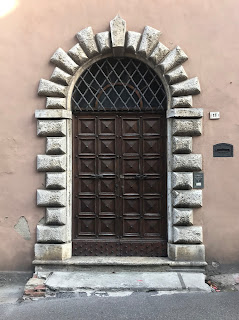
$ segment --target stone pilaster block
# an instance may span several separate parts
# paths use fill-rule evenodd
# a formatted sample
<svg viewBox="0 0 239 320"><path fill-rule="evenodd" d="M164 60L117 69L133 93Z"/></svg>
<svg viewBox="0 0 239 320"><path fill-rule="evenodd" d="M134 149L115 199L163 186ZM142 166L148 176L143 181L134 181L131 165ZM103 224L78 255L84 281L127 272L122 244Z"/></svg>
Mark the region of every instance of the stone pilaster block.
<svg viewBox="0 0 239 320"><path fill-rule="evenodd" d="M144 29L139 47L138 52L141 55L146 58L150 56L153 50L154 50L158 43L160 34L160 31L153 28L149 26L146 26Z"/></svg>
<svg viewBox="0 0 239 320"><path fill-rule="evenodd" d="M72 113L70 110L56 109L38 109L40 110L35 110L35 118L40 119L72 119Z"/></svg>
<svg viewBox="0 0 239 320"><path fill-rule="evenodd" d="M53 226L41 225L37 225L37 242L40 243L64 243L67 241L66 226Z"/></svg>
<svg viewBox="0 0 239 320"><path fill-rule="evenodd" d="M38 120L37 123L37 135L40 136L46 137L47 136L56 136L54 137L61 136L66 136L66 120Z"/></svg>
<svg viewBox="0 0 239 320"><path fill-rule="evenodd" d="M174 227L173 228L173 233L174 243L189 244L201 244L202 242L202 227L200 226L176 226Z"/></svg>
<svg viewBox="0 0 239 320"><path fill-rule="evenodd" d="M149 60L153 62L156 65L158 65L163 58L168 54L169 50L167 47L160 42L159 41L157 45L151 54L149 58Z"/></svg>
<svg viewBox="0 0 239 320"><path fill-rule="evenodd" d="M202 190L191 190L187 191L183 190L179 191L180 190L175 190L172 192L173 200L173 207L178 208L197 208L202 207Z"/></svg>
<svg viewBox="0 0 239 320"><path fill-rule="evenodd" d="M172 171L180 172L197 171L201 171L202 169L202 158L201 154L174 154L172 157Z"/></svg>
<svg viewBox="0 0 239 320"><path fill-rule="evenodd" d="M173 225L182 226L189 226L193 225L193 211L192 209L182 208L183 209L178 208L174 208L173 211Z"/></svg>
<svg viewBox="0 0 239 320"><path fill-rule="evenodd" d="M65 154L66 152L66 138L64 137L47 137L46 142L46 154L49 155L56 155Z"/></svg>
<svg viewBox="0 0 239 320"><path fill-rule="evenodd" d="M66 170L66 155L38 155L37 158L37 170L39 171L52 172L56 171L58 172L62 172Z"/></svg>
<svg viewBox="0 0 239 320"><path fill-rule="evenodd" d="M171 103L171 107L174 108L189 108L193 106L193 103L192 96L182 96L180 97L172 97Z"/></svg>
<svg viewBox="0 0 239 320"><path fill-rule="evenodd" d="M48 190L38 189L37 192L37 204L38 206L49 207L65 207L66 205L66 190Z"/></svg>
<svg viewBox="0 0 239 320"><path fill-rule="evenodd" d="M200 245L180 244L168 244L168 255L170 259L177 261L195 261L205 262L205 249L204 245Z"/></svg>
<svg viewBox="0 0 239 320"><path fill-rule="evenodd" d="M59 98L47 97L46 102L46 108L49 109L66 109L66 98Z"/></svg>
<svg viewBox="0 0 239 320"><path fill-rule="evenodd" d="M51 58L50 61L60 68L61 69L62 69L71 75L74 75L77 70L79 67L71 58L62 48L58 48Z"/></svg>
<svg viewBox="0 0 239 320"><path fill-rule="evenodd" d="M202 118L203 116L203 109L201 108L174 108L176 109L171 109L167 110L167 118L177 118L181 119L190 118L190 119Z"/></svg>
<svg viewBox="0 0 239 320"><path fill-rule="evenodd" d="M72 76L67 73L59 68L57 66L53 71L52 76L51 74L50 80L59 84L66 86L68 85L72 77Z"/></svg>
<svg viewBox="0 0 239 320"><path fill-rule="evenodd" d="M188 59L187 55L184 52L178 45L176 48L169 52L165 58L161 61L159 65L161 70L164 72L162 73L166 73L170 70L180 65Z"/></svg>
<svg viewBox="0 0 239 320"><path fill-rule="evenodd" d="M172 175L172 185L173 189L182 190L189 190L193 188L193 173L191 172L173 172Z"/></svg>
<svg viewBox="0 0 239 320"><path fill-rule="evenodd" d="M114 19L110 21L110 27L112 46L114 56L122 56L125 50L125 45L126 25L126 21L122 19L118 14Z"/></svg>
<svg viewBox="0 0 239 320"><path fill-rule="evenodd" d="M69 243L59 244L43 244L39 243L35 244L35 259L38 260L61 260L70 259L72 255L72 244L70 241Z"/></svg>
<svg viewBox="0 0 239 320"><path fill-rule="evenodd" d="M79 66L83 64L89 59L85 53L84 51L79 44L76 44L75 46L71 48L68 52L68 54Z"/></svg>
<svg viewBox="0 0 239 320"><path fill-rule="evenodd" d="M60 85L48 80L42 79L41 79L39 83L38 91L38 95L40 96L59 97L66 97L67 91L67 87Z"/></svg>
<svg viewBox="0 0 239 320"><path fill-rule="evenodd" d="M96 34L96 40L100 53L105 54L103 53L107 53L111 51L111 43L110 34L107 30L106 32L103 32Z"/></svg>
<svg viewBox="0 0 239 320"><path fill-rule="evenodd" d="M46 213L45 218L47 226L48 225L65 225L66 223L66 208L58 207L60 208L53 208L49 207L51 208L46 208Z"/></svg>
<svg viewBox="0 0 239 320"><path fill-rule="evenodd" d="M129 30L126 34L126 51L134 54L136 53L138 48L141 37L141 33L130 31Z"/></svg>
<svg viewBox="0 0 239 320"><path fill-rule="evenodd" d="M46 172L46 188L49 189L66 189L66 173L64 172L56 172L52 173L48 172L47 174Z"/></svg>
<svg viewBox="0 0 239 320"><path fill-rule="evenodd" d="M90 58L100 53L97 47L93 30L91 27L88 27L78 32L76 36L78 40L80 45L88 57L90 57Z"/></svg>
<svg viewBox="0 0 239 320"><path fill-rule="evenodd" d="M170 71L165 74L165 77L169 85L170 84L174 84L188 79L186 72L182 66L179 66L175 68L170 70Z"/></svg>
<svg viewBox="0 0 239 320"><path fill-rule="evenodd" d="M183 154L187 154L192 152L192 137L179 137L175 136L173 137L172 138L172 152L174 153Z"/></svg>
<svg viewBox="0 0 239 320"><path fill-rule="evenodd" d="M198 136L202 134L202 119L175 119L173 120L172 129L172 134L175 136Z"/></svg>
<svg viewBox="0 0 239 320"><path fill-rule="evenodd" d="M176 84L170 85L170 88L172 96L180 96L195 95L200 93L201 91L199 81L197 77L186 80Z"/></svg>

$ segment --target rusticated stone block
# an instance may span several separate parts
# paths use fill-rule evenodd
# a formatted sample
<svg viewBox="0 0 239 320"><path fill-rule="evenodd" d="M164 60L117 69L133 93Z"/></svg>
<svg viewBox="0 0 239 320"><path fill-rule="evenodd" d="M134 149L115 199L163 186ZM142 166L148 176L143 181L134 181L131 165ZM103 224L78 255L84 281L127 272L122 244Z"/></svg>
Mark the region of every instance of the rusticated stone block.
<svg viewBox="0 0 239 320"><path fill-rule="evenodd" d="M37 204L38 206L51 207L62 207L66 206L66 190L48 190L38 189L37 192Z"/></svg>
<svg viewBox="0 0 239 320"><path fill-rule="evenodd" d="M200 93L201 91L199 81L197 77L191 79L183 81L179 83L171 85L170 86L172 96L180 96L195 95Z"/></svg>
<svg viewBox="0 0 239 320"><path fill-rule="evenodd" d="M96 43L93 30L91 27L88 27L78 32L76 36L78 40L80 45L88 57L92 57L98 54L99 54L99 52Z"/></svg>
<svg viewBox="0 0 239 320"><path fill-rule="evenodd" d="M51 155L65 154L66 152L66 138L64 137L47 137L46 144L46 154Z"/></svg>
<svg viewBox="0 0 239 320"><path fill-rule="evenodd" d="M178 227L173 227L173 231L174 243L191 244L201 244L202 242L202 227L200 226L177 226Z"/></svg>
<svg viewBox="0 0 239 320"><path fill-rule="evenodd" d="M188 108L192 107L193 103L192 96L183 96L179 97L172 97L171 106L173 108Z"/></svg>
<svg viewBox="0 0 239 320"><path fill-rule="evenodd" d="M202 119L175 119L173 120L172 129L172 134L175 136L198 136L202 134Z"/></svg>
<svg viewBox="0 0 239 320"><path fill-rule="evenodd" d="M60 85L48 80L42 79L41 79L39 83L38 91L38 95L40 96L59 97L66 97L67 91L67 87Z"/></svg>
<svg viewBox="0 0 239 320"><path fill-rule="evenodd" d="M179 191L174 190L172 193L173 199L173 207L178 208L195 208L202 207L202 190L191 190L187 191L183 190Z"/></svg>
<svg viewBox="0 0 239 320"><path fill-rule="evenodd" d="M130 31L129 30L126 34L126 51L131 53L135 54L138 48L141 37L141 33Z"/></svg>
<svg viewBox="0 0 239 320"><path fill-rule="evenodd" d="M68 56L66 52L61 48L58 48L51 58L50 61L60 68L62 69L71 75L74 75L77 70L80 67L70 58L72 57Z"/></svg>
<svg viewBox="0 0 239 320"><path fill-rule="evenodd" d="M55 172L53 171L61 172L66 170L66 156L64 155L38 155L37 158L37 170L40 171L50 171Z"/></svg>
<svg viewBox="0 0 239 320"><path fill-rule="evenodd" d="M72 76L67 73L59 68L57 66L53 71L52 76L51 74L50 80L59 84L63 84L61 85L67 86L69 83L72 77Z"/></svg>
<svg viewBox="0 0 239 320"><path fill-rule="evenodd" d="M67 240L66 227L64 226L53 226L41 225L37 225L37 242L40 243L65 243Z"/></svg>
<svg viewBox="0 0 239 320"><path fill-rule="evenodd" d="M39 243L35 244L35 259L38 260L63 260L71 258L72 254L72 243L70 242L71 243L57 244L41 244Z"/></svg>
<svg viewBox="0 0 239 320"><path fill-rule="evenodd" d="M51 208L46 208L46 213L45 218L47 226L48 225L65 225L66 223L66 208L53 208L49 207Z"/></svg>
<svg viewBox="0 0 239 320"><path fill-rule="evenodd" d="M192 137L180 137L174 136L172 139L172 152L175 153L183 154L187 154L192 152Z"/></svg>
<svg viewBox="0 0 239 320"><path fill-rule="evenodd" d="M160 34L160 31L153 28L149 26L146 26L144 29L139 47L138 52L141 55L146 58L150 56L152 52L155 48L158 43Z"/></svg>
<svg viewBox="0 0 239 320"><path fill-rule="evenodd" d="M159 41L157 45L151 54L149 58L149 60L153 62L156 65L158 65L163 58L168 54L169 50L167 47L160 42Z"/></svg>
<svg viewBox="0 0 239 320"><path fill-rule="evenodd" d="M167 81L169 84L173 84L186 80L188 77L183 67L181 66L179 66L171 70L167 73L166 72L165 77Z"/></svg>
<svg viewBox="0 0 239 320"><path fill-rule="evenodd" d="M59 98L47 97L46 104L46 108L49 109L66 109L66 98Z"/></svg>
<svg viewBox="0 0 239 320"><path fill-rule="evenodd" d="M46 172L46 188L49 189L66 189L66 173L64 172L56 172L52 173L48 172L47 174Z"/></svg>
<svg viewBox="0 0 239 320"><path fill-rule="evenodd" d="M180 118L178 119L185 118L202 118L203 116L203 109L201 108L176 108L174 109L169 109L167 112L167 118Z"/></svg>
<svg viewBox="0 0 239 320"><path fill-rule="evenodd" d="M172 171L186 172L189 171L201 171L202 169L202 158L201 154L174 154L172 158Z"/></svg>
<svg viewBox="0 0 239 320"><path fill-rule="evenodd" d="M191 209L181 208L183 209L178 208L174 208L173 211L173 225L182 226L188 226L193 225L193 210Z"/></svg>
<svg viewBox="0 0 239 320"><path fill-rule="evenodd" d="M72 119L72 113L70 110L54 109L38 109L40 110L35 110L35 118L40 119Z"/></svg>
<svg viewBox="0 0 239 320"><path fill-rule="evenodd" d="M173 172L172 175L172 185L173 189L185 190L189 190L193 188L193 173L191 172Z"/></svg>
<svg viewBox="0 0 239 320"><path fill-rule="evenodd" d="M37 123L37 135L46 137L47 136L66 136L66 120L38 120Z"/></svg>
<svg viewBox="0 0 239 320"><path fill-rule="evenodd" d="M170 69L174 68L180 65L188 59L187 55L184 52L178 45L176 48L169 52L165 58L160 62L160 69L164 72L162 73L167 73Z"/></svg>
<svg viewBox="0 0 239 320"><path fill-rule="evenodd" d="M181 244L168 244L168 255L170 259L177 261L197 261L204 262L205 260L205 249L204 245L199 245Z"/></svg>
<svg viewBox="0 0 239 320"><path fill-rule="evenodd" d="M85 53L84 51L79 44L76 44L75 46L71 48L68 52L68 54L79 66L83 64L89 59Z"/></svg>
<svg viewBox="0 0 239 320"><path fill-rule="evenodd" d="M96 34L96 41L99 49L102 54L107 53L111 51L111 43L110 34L107 30L106 32L103 32Z"/></svg>
<svg viewBox="0 0 239 320"><path fill-rule="evenodd" d="M125 50L125 43L126 25L126 21L122 19L118 14L114 19L110 21L110 28L112 45L113 53L115 56L120 55L118 56L123 55L123 54Z"/></svg>

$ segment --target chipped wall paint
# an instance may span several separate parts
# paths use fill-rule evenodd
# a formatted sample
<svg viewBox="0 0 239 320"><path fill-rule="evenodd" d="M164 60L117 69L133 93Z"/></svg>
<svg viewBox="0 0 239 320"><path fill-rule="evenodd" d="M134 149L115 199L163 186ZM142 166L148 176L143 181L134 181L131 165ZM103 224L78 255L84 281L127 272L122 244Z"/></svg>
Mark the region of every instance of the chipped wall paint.
<svg viewBox="0 0 239 320"><path fill-rule="evenodd" d="M31 238L29 226L27 221L25 217L23 216L21 217L20 217L17 223L14 227L15 230L26 240L30 240Z"/></svg>

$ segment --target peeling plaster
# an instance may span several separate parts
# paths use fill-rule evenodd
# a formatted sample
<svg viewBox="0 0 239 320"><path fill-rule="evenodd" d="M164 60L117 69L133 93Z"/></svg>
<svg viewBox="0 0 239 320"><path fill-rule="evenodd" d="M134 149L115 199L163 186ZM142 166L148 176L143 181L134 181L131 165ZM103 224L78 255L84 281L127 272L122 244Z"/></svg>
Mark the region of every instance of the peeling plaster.
<svg viewBox="0 0 239 320"><path fill-rule="evenodd" d="M29 227L28 222L24 216L20 217L17 223L14 227L15 230L26 240L30 240L31 238L30 230Z"/></svg>

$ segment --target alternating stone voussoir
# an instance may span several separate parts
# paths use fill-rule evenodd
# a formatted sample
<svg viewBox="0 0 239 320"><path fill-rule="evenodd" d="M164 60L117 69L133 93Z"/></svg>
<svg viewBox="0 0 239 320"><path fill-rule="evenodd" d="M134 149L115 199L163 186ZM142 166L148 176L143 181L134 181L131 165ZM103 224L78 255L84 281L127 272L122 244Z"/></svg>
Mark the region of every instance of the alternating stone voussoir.
<svg viewBox="0 0 239 320"><path fill-rule="evenodd" d="M173 226L173 231L174 243L189 244L201 244L202 242L202 227L200 226L175 226L174 228Z"/></svg>
<svg viewBox="0 0 239 320"><path fill-rule="evenodd" d="M205 246L201 244L168 244L168 255L170 259L177 261L196 261L205 262Z"/></svg>
<svg viewBox="0 0 239 320"><path fill-rule="evenodd" d="M58 48L51 58L50 61L60 68L62 69L71 75L74 75L77 70L79 67L71 58L62 48Z"/></svg>
<svg viewBox="0 0 239 320"><path fill-rule="evenodd" d="M66 189L66 173L64 172L47 172L46 175L46 188L49 189Z"/></svg>
<svg viewBox="0 0 239 320"><path fill-rule="evenodd" d="M52 226L42 225L38 225L37 228L37 242L40 243L65 243L67 240L66 226Z"/></svg>
<svg viewBox="0 0 239 320"><path fill-rule="evenodd" d="M60 207L56 208L50 207L48 208L46 208L45 220L47 225L65 225L66 223L66 208Z"/></svg>
<svg viewBox="0 0 239 320"><path fill-rule="evenodd" d="M43 79L41 79L39 83L38 91L38 95L40 96L57 97L66 97L67 91L67 87L63 86L64 85L57 84L51 81Z"/></svg>
<svg viewBox="0 0 239 320"><path fill-rule="evenodd" d="M68 85L72 77L72 76L61 69L57 67L53 70L52 76L51 74L50 80L59 84L66 86Z"/></svg>
<svg viewBox="0 0 239 320"><path fill-rule="evenodd" d="M189 79L173 85L170 85L170 88L172 96L181 96L194 95L199 94L201 90L200 87L199 81L197 77L194 78L190 79Z"/></svg>
<svg viewBox="0 0 239 320"><path fill-rule="evenodd" d="M35 259L40 260L63 260L71 258L72 254L72 243L70 242L68 243L51 244L47 243L36 243L34 248L35 254Z"/></svg>
<svg viewBox="0 0 239 320"><path fill-rule="evenodd" d="M80 45L88 57L93 57L99 53L95 39L94 33L92 27L88 27L78 32L76 36L78 40Z"/></svg>
<svg viewBox="0 0 239 320"><path fill-rule="evenodd" d="M150 56L152 52L155 48L158 43L160 34L160 31L149 26L146 26L144 29L139 47L138 52L140 55L146 58L147 58Z"/></svg>
<svg viewBox="0 0 239 320"><path fill-rule="evenodd" d="M159 41L157 45L151 54L149 58L149 60L153 62L156 65L158 65L163 58L168 54L169 50L167 47L160 42Z"/></svg>
<svg viewBox="0 0 239 320"><path fill-rule="evenodd" d="M37 192L37 204L38 206L53 207L65 207L66 205L66 190L48 190L38 189Z"/></svg>
<svg viewBox="0 0 239 320"><path fill-rule="evenodd" d="M172 185L173 189L182 190L189 190L193 188L193 173L191 172L173 172L172 175Z"/></svg>
<svg viewBox="0 0 239 320"><path fill-rule="evenodd" d="M132 31L128 31L126 34L126 50L127 52L135 54L138 48L141 37L141 33L136 32Z"/></svg>
<svg viewBox="0 0 239 320"><path fill-rule="evenodd" d="M193 225L193 210L189 208L174 208L173 211L173 225L180 226L189 226Z"/></svg>
<svg viewBox="0 0 239 320"><path fill-rule="evenodd" d="M202 155L200 154L174 154L172 157L172 170L176 172L186 172L201 171L202 169Z"/></svg>
<svg viewBox="0 0 239 320"><path fill-rule="evenodd" d="M107 30L106 32L103 32L96 34L96 40L100 53L103 54L107 53L111 51L111 43L110 34Z"/></svg>
<svg viewBox="0 0 239 320"><path fill-rule="evenodd" d="M61 98L47 97L46 104L46 108L49 109L66 109L66 98Z"/></svg>
<svg viewBox="0 0 239 320"><path fill-rule="evenodd" d="M202 190L175 190L172 192L173 200L173 207L176 208L197 208L202 207Z"/></svg>
<svg viewBox="0 0 239 320"><path fill-rule="evenodd" d="M173 68L174 68L180 65L185 62L188 58L184 51L178 46L176 48L169 52L165 58L159 63L160 68L164 74L166 73Z"/></svg>
<svg viewBox="0 0 239 320"><path fill-rule="evenodd" d="M180 97L172 97L171 103L171 107L174 108L188 108L192 107L193 103L192 96L182 96Z"/></svg>
<svg viewBox="0 0 239 320"><path fill-rule="evenodd" d="M72 113L70 110L56 109L38 109L40 110L35 110L35 118L40 119L71 119L72 117Z"/></svg>
<svg viewBox="0 0 239 320"><path fill-rule="evenodd" d="M38 171L47 172L52 172L56 171L57 172L62 172L66 170L66 155L38 155L37 158L37 169Z"/></svg>
<svg viewBox="0 0 239 320"><path fill-rule="evenodd" d="M166 81L167 79L168 84L174 84L188 79L186 72L182 66L179 66L171 70L167 73L165 75Z"/></svg>
<svg viewBox="0 0 239 320"><path fill-rule="evenodd" d="M76 45L71 48L68 52L68 55L80 66L86 62L89 58L87 56L84 51L79 44L78 42Z"/></svg>
<svg viewBox="0 0 239 320"><path fill-rule="evenodd" d="M47 137L46 142L46 154L51 155L56 155L65 154L66 152L66 138L64 137Z"/></svg>
<svg viewBox="0 0 239 320"><path fill-rule="evenodd" d="M110 28L112 45L113 53L114 56L122 56L125 50L125 45L126 25L126 21L122 19L118 14L114 19L110 21Z"/></svg>
<svg viewBox="0 0 239 320"><path fill-rule="evenodd" d="M172 151L173 153L184 154L188 154L192 152L192 137L182 137L174 136L172 139Z"/></svg>
<svg viewBox="0 0 239 320"><path fill-rule="evenodd" d="M202 118L203 116L203 109L201 108L177 108L173 109L169 109L167 112L167 117L170 118L179 118L183 119L190 118Z"/></svg>
<svg viewBox="0 0 239 320"><path fill-rule="evenodd" d="M66 136L66 120L62 119L64 120L38 120L37 123L37 135L45 137L50 136L56 137L61 136Z"/></svg>
<svg viewBox="0 0 239 320"><path fill-rule="evenodd" d="M172 134L175 136L198 136L202 134L202 119L198 118L200 119L173 119L172 130Z"/></svg>

